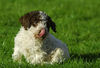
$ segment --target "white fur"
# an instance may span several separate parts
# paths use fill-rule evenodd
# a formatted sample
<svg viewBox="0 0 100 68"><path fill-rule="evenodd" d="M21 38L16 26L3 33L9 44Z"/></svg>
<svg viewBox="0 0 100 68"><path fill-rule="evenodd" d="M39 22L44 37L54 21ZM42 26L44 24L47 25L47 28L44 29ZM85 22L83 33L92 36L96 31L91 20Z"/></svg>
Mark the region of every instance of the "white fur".
<svg viewBox="0 0 100 68"><path fill-rule="evenodd" d="M69 54L68 49L66 45L67 44L62 43L61 41L57 39L52 35L49 33L47 34L46 38L42 40L43 39L36 39L34 35L37 34L38 34L39 31L43 28L45 28L47 32L47 29L45 23L44 25L45 21L41 21L43 22L39 23L37 27L35 27L31 26L28 30L25 30L24 27L21 27L19 32L18 33L15 38L15 41L14 52L12 56L13 60L17 61L21 61L22 56L24 56L27 62L31 63L32 64L36 64L41 63L39 64L44 63L51 63L51 64L56 62L58 63L63 61L67 59L68 57L69 59Z"/></svg>

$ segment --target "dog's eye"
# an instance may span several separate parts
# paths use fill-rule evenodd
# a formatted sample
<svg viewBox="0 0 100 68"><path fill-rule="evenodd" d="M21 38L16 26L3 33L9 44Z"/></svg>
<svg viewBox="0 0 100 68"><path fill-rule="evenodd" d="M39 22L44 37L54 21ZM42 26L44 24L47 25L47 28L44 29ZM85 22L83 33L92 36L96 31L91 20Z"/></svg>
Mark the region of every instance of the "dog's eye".
<svg viewBox="0 0 100 68"><path fill-rule="evenodd" d="M37 22L34 22L33 25L35 28L37 26Z"/></svg>
<svg viewBox="0 0 100 68"><path fill-rule="evenodd" d="M34 24L37 24L37 22L34 22Z"/></svg>

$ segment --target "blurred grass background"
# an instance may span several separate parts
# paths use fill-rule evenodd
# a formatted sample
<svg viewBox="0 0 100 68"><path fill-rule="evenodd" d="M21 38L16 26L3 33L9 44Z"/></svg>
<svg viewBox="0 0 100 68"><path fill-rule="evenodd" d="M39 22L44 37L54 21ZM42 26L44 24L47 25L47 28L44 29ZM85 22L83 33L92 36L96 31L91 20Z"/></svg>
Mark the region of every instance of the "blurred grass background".
<svg viewBox="0 0 100 68"><path fill-rule="evenodd" d="M100 1L98 0L0 0L0 68L39 68L100 68ZM41 10L46 12L53 20L56 23L57 27L57 33L53 33L51 30L50 32L59 39L66 43L68 46L70 54L71 57L69 61L67 61L63 64L46 65L40 66L42 65L36 65L36 66L29 64L25 62L24 61L20 64L16 62L13 62L11 57L13 52L14 42L14 38L19 30L21 25L19 21L20 16L21 16L26 13L35 10Z"/></svg>

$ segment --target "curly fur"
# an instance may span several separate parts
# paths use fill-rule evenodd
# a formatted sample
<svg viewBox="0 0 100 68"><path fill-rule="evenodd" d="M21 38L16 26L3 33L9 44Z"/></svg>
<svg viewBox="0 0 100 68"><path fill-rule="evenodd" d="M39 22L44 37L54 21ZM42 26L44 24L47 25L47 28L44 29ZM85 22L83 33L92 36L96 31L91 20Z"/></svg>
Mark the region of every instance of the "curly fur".
<svg viewBox="0 0 100 68"><path fill-rule="evenodd" d="M27 25L24 26L24 24L23 24L22 25L20 29L20 30L16 36L14 41L15 41L14 49L14 53L12 55L13 60L16 61L21 61L22 56L24 56L27 62L31 63L32 64L37 64L48 63L52 64L56 62L58 62L56 63L62 62L70 57L69 54L67 46L59 40L54 37L54 36L49 33L49 29L50 27L53 28L53 27L56 28L53 26L54 27L50 26L50 18L49 21L47 17L48 17L45 13L41 11L37 11L40 16L41 21L37 21L40 23L37 23L37 26L32 25L32 24L31 22L30 27L27 27ZM36 38L36 36L35 35L39 33L39 31L43 28L45 28L46 32L46 34L45 38ZM48 20L49 24L48 26L47 22ZM27 22L25 23L25 20L24 23L26 24L26 23L28 24ZM22 16L21 19L23 19ZM23 22L21 21L21 23L23 23ZM33 14L34 16L34 11ZM54 31L56 31L55 29Z"/></svg>

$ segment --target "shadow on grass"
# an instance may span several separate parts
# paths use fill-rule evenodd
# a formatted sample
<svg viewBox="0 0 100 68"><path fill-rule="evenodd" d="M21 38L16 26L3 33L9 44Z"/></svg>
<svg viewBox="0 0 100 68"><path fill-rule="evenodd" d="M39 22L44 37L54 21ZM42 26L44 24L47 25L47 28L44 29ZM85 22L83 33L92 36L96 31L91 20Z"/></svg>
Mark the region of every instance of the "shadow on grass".
<svg viewBox="0 0 100 68"><path fill-rule="evenodd" d="M97 54L88 53L90 54L79 54L81 55L75 54L70 54L71 58L71 60L76 59L76 58L79 59L83 59L84 62L89 62L96 61L97 58L100 58L100 53L95 53Z"/></svg>

